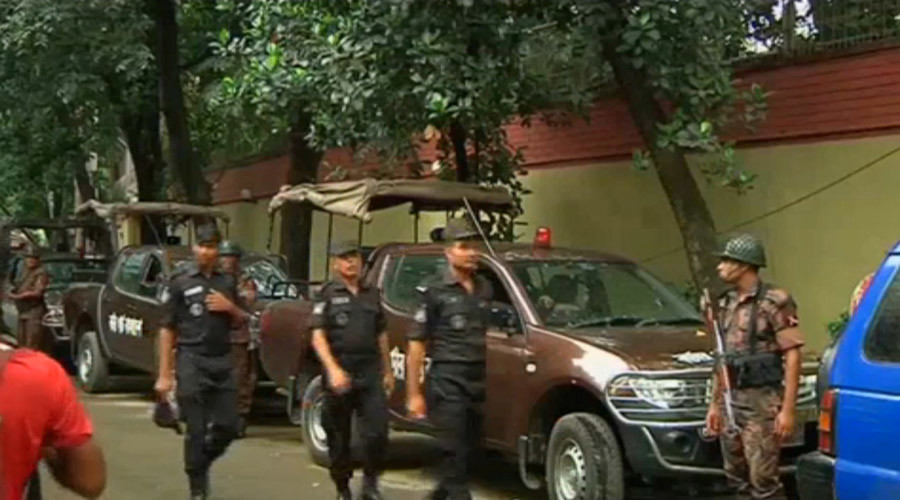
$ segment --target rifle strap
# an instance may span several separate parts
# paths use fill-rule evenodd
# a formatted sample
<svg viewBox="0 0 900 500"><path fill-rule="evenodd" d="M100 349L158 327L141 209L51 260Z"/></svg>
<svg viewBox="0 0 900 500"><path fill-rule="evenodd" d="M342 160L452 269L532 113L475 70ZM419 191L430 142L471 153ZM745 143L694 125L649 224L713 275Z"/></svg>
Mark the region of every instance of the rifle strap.
<svg viewBox="0 0 900 500"><path fill-rule="evenodd" d="M758 325L757 323L759 303L761 299L765 298L767 292L769 287L766 283L760 281L758 285L757 290L752 302L749 321L750 321L749 341L750 345L750 354L756 354L758 339L757 332Z"/></svg>

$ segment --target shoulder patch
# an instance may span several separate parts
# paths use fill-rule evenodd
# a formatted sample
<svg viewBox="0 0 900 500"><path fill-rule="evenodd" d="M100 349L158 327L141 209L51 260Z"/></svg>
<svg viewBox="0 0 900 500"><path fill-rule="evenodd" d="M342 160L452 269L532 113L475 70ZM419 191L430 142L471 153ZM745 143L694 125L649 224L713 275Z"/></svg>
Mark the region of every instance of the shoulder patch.
<svg viewBox="0 0 900 500"><path fill-rule="evenodd" d="M313 310L313 314L320 315L324 313L326 305L326 302L318 302L314 305Z"/></svg>
<svg viewBox="0 0 900 500"><path fill-rule="evenodd" d="M425 307L418 309L414 317L415 322L422 324L426 323L428 318L426 309L424 308Z"/></svg>

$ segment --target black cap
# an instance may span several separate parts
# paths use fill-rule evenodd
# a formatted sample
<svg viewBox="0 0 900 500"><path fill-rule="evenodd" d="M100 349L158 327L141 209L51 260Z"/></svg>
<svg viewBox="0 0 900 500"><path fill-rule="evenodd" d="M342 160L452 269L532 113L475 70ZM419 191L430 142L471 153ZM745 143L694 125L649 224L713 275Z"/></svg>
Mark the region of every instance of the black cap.
<svg viewBox="0 0 900 500"><path fill-rule="evenodd" d="M175 411L171 404L168 401L156 402L153 413L153 420L156 425L163 428L172 428L178 435L182 434L181 426Z"/></svg>
<svg viewBox="0 0 900 500"><path fill-rule="evenodd" d="M329 249L329 255L336 257L342 257L347 255L360 253L360 249L356 242L351 241L340 241L332 243Z"/></svg>
<svg viewBox="0 0 900 500"><path fill-rule="evenodd" d="M472 223L470 222L468 218L455 218L448 221L443 237L448 241L456 241L467 240L479 237L479 233Z"/></svg>
<svg viewBox="0 0 900 500"><path fill-rule="evenodd" d="M216 225L212 223L205 223L196 227L196 239L198 244L218 244L221 239L220 233Z"/></svg>

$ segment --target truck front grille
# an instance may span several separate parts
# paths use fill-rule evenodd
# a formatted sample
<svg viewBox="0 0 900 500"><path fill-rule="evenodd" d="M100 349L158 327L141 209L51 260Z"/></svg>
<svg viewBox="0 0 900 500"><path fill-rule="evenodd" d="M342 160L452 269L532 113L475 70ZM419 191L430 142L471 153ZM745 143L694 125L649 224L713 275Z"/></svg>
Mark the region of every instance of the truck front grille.
<svg viewBox="0 0 900 500"><path fill-rule="evenodd" d="M712 396L712 388L711 369L693 369L686 370L659 372L626 372L614 377L607 386L606 395L610 407L619 419L627 423L655 426L685 426L704 425L706 415ZM802 375L798 395L798 408L815 406L816 375L805 369L806 375Z"/></svg>

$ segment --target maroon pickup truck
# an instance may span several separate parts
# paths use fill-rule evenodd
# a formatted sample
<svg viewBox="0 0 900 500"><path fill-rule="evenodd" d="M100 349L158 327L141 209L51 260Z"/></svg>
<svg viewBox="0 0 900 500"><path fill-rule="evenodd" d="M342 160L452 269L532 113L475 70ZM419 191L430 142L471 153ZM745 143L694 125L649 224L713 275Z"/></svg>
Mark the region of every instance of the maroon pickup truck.
<svg viewBox="0 0 900 500"><path fill-rule="evenodd" d="M494 294L487 337L487 392L484 445L505 455L518 464L520 476L530 489L546 484L550 499L621 500L631 480L685 479L685 475L723 478L718 444L700 438L710 396L714 341L695 308L637 264L621 257L589 251L553 248L549 229L540 228L532 244L497 243L480 254L481 274L493 284ZM417 222L414 233L418 241L418 213L425 210L453 212L465 207L469 214L505 212L512 208L509 193L499 189L430 180L381 181L369 180L296 186L282 190L270 203L270 212L287 202L304 203L334 215L357 218L362 223L371 219L370 212L410 203ZM300 425L309 452L317 463L327 464L327 445L322 424L322 370L311 347L308 323L312 305L307 299L271 302L260 318L260 358L267 373L289 393L289 415ZM389 400L394 428L433 433L431 425L409 419L405 411L406 337L419 297L415 287L445 271L443 244L393 244L377 246L366 259L364 282L379 289L391 345L391 368L399 382ZM792 470L796 457L816 446L815 361L805 363L798 400L798 427L783 449L784 472ZM432 240L440 241L442 228L433 229Z"/></svg>
<svg viewBox="0 0 900 500"><path fill-rule="evenodd" d="M154 374L157 369L155 342L163 315L162 306L167 281L170 276L193 261L191 249L186 246L137 246L123 248L114 259L105 281L97 283L76 283L71 285L63 298L63 313L77 372L76 380L81 388L89 392L112 390L117 379L114 375ZM268 258L250 254L243 258L244 268L256 282L259 292L259 301L257 307L261 308L278 293L273 289L277 284L286 282L286 274ZM280 286L282 295L287 290L285 286Z"/></svg>
<svg viewBox="0 0 900 500"><path fill-rule="evenodd" d="M692 306L637 264L613 255L523 244L495 244L496 256L486 251L481 257L481 272L493 285L492 321L488 333L488 378L484 444L516 460L525 483L537 487L544 476L551 499L622 499L627 479L670 477L685 473L710 476L723 476L717 442L705 442L700 435L709 401L713 337L705 332L703 320ZM302 401L303 436L316 463L327 463L327 447L322 426L322 386L319 363L310 346L308 324L310 301L282 301L271 303L261 316L261 361L271 377ZM395 427L430 433L435 429L408 418L404 409L406 336L417 300L416 285L442 272L445 265L442 245L391 244L377 247L368 260L365 282L379 289L388 320L392 367L399 382L389 401ZM815 447L815 363L806 363L799 397L800 425L783 452L787 471L797 456Z"/></svg>

